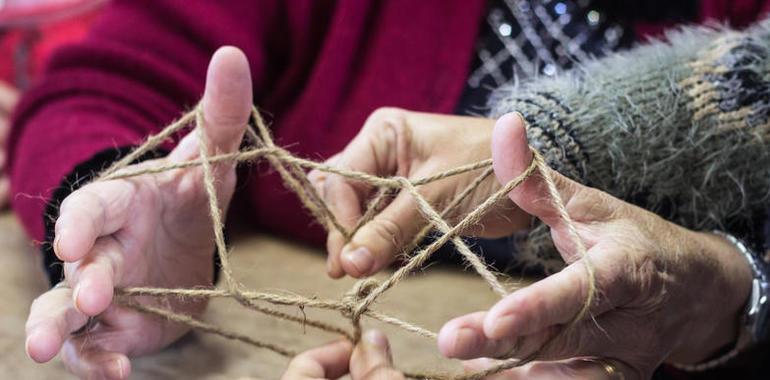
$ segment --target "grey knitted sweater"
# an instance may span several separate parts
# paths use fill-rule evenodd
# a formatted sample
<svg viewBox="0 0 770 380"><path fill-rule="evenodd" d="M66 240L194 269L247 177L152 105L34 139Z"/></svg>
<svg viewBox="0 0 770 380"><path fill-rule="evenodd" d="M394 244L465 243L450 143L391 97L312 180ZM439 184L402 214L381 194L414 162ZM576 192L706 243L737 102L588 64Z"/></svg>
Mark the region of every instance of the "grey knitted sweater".
<svg viewBox="0 0 770 380"><path fill-rule="evenodd" d="M688 28L669 34L665 41L655 41L632 50L589 62L554 78L537 78L498 89L491 99L492 117L512 111L520 111L530 123L528 134L530 144L544 154L551 166L567 176L641 206L685 227L698 230L722 229L746 237L760 227L770 192L770 24L769 20L743 32L720 28ZM544 226L534 227L522 256L523 261L544 265L547 270L556 270L563 264L551 244Z"/></svg>

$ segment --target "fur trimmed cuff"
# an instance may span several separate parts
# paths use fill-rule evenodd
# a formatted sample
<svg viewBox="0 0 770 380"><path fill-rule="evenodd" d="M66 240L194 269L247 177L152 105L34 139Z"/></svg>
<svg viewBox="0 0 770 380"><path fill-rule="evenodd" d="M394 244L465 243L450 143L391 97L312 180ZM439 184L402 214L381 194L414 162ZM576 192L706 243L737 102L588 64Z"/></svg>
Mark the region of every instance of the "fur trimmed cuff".
<svg viewBox="0 0 770 380"><path fill-rule="evenodd" d="M529 123L528 133L529 143L543 154L549 165L566 176L656 213L670 221L693 230L723 230L759 246L764 239L761 233L770 200L770 19L743 32L722 28L693 27L670 33L666 41L655 41L631 50L584 63L574 69L551 78L537 78L498 88L490 100L491 116L496 117L509 112L520 112ZM557 262L560 258L548 241L548 230L538 227L527 243L534 252L533 261Z"/></svg>

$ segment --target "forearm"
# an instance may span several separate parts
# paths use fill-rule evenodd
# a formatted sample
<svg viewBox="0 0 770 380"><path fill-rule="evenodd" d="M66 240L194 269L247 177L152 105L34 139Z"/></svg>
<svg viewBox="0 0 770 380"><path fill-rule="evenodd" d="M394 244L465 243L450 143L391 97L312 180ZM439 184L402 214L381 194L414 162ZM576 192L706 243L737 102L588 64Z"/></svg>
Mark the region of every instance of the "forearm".
<svg viewBox="0 0 770 380"><path fill-rule="evenodd" d="M671 34L668 42L656 41L629 51L586 63L575 70L550 78L542 78L498 89L491 101L493 117L514 111L521 112L529 122L528 136L530 144L542 152L551 166L568 176L659 214L668 220L696 231L725 230L758 244L761 239L759 232L770 186L770 143L768 137L770 105L767 100L770 93L770 40L767 21L743 32L720 29L692 28ZM544 266L548 270L557 270L563 263L550 242L548 229L537 225L523 249L523 260Z"/></svg>
<svg viewBox="0 0 770 380"><path fill-rule="evenodd" d="M27 93L19 107L9 145L15 208L29 234L38 242L44 239L42 217L45 206L66 175L72 173L75 167L105 149L132 146L178 117L183 109L194 106L202 92L208 58L219 45L238 43L251 47L245 50L254 64L253 78L257 86L264 80L263 40L271 23L258 23L254 2L234 0L226 7L216 2L202 1L148 1L132 0L111 2L86 39L81 43L63 48L54 55L40 83ZM260 6L269 20L279 20L271 14L277 12L277 5L265 0ZM229 26L214 30L198 22L203 13L212 24ZM164 147L171 149L172 142Z"/></svg>
<svg viewBox="0 0 770 380"><path fill-rule="evenodd" d="M698 230L717 228L735 222L748 223L765 204L770 183L770 151L767 140L770 86L770 39L763 25L742 33L726 30L689 29L672 35L669 43L657 42L620 54L585 64L581 68L552 79L537 80L500 89L493 100L493 117L512 111L521 111L531 124L528 133L531 144L545 154L551 165L566 175L640 205L684 226Z"/></svg>

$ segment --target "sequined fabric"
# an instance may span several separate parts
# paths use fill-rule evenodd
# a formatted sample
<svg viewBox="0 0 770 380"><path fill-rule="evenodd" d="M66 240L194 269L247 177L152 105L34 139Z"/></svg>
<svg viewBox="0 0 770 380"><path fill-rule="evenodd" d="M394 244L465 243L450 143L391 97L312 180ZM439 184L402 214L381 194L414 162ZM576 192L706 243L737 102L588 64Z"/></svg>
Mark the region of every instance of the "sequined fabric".
<svg viewBox="0 0 770 380"><path fill-rule="evenodd" d="M466 88L458 107L458 112L464 114L483 114L488 96L492 90L513 80L538 75L553 76L558 72L571 67L577 62L585 61L591 57L603 55L607 52L630 47L634 40L632 30L613 12L609 12L592 0L495 0L490 2L489 10L482 24L471 72L468 77Z"/></svg>

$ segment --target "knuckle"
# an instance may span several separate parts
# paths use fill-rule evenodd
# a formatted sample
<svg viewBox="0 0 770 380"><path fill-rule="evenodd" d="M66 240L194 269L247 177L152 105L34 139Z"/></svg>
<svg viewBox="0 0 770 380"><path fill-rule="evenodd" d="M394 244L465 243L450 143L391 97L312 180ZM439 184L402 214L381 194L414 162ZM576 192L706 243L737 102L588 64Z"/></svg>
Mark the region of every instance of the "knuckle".
<svg viewBox="0 0 770 380"><path fill-rule="evenodd" d="M381 134L379 137L396 140L392 142L398 142L401 137L406 137L410 135L406 121L407 111L398 108L384 107L373 112L365 124L364 129L378 135Z"/></svg>
<svg viewBox="0 0 770 380"><path fill-rule="evenodd" d="M379 218L371 224L371 231L378 239L394 247L399 247L403 244L404 238L403 230L398 223L389 218Z"/></svg>
<svg viewBox="0 0 770 380"><path fill-rule="evenodd" d="M403 109L396 107L380 107L371 113L367 121L378 121L383 120L394 117L399 117L404 115L407 111Z"/></svg>
<svg viewBox="0 0 770 380"><path fill-rule="evenodd" d="M210 112L204 114L205 122L206 125L240 126L245 125L248 121L248 114L244 113L236 112Z"/></svg>
<svg viewBox="0 0 770 380"><path fill-rule="evenodd" d="M535 292L520 296L514 300L514 310L518 310L530 319L539 318L548 312L546 298L540 296L539 292Z"/></svg>
<svg viewBox="0 0 770 380"><path fill-rule="evenodd" d="M575 221L604 221L616 217L618 210L618 206L612 196L600 190L585 186L578 186L570 200L566 206L570 214Z"/></svg>

